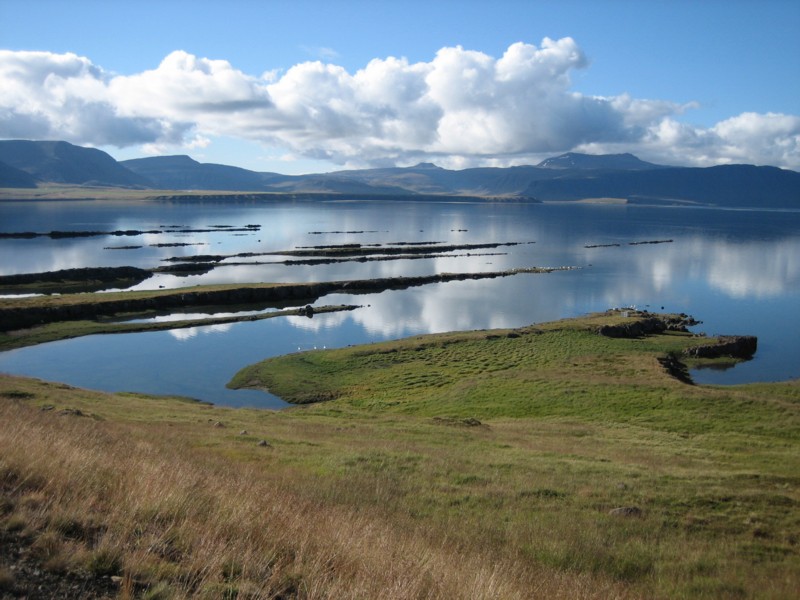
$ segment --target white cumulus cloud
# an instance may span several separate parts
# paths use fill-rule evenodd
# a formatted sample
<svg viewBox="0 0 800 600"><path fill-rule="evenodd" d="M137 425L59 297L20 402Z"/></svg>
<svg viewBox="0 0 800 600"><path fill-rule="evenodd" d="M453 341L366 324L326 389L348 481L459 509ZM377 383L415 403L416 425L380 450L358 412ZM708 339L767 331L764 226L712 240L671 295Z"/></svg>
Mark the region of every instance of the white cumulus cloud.
<svg viewBox="0 0 800 600"><path fill-rule="evenodd" d="M16 52L0 50L0 128L0 136L6 138L65 139L79 144L128 146L160 140L177 142L184 138L192 124L175 120L163 120L149 116L123 115L108 90L114 78L85 58L72 54L55 54L44 52Z"/></svg>
<svg viewBox="0 0 800 600"><path fill-rule="evenodd" d="M624 93L609 98L575 93L571 78L575 71L588 68L588 60L573 38L545 39L538 45L514 42L499 58L457 46L442 48L430 61L413 63L402 57L376 58L353 73L331 62L308 61L281 72L267 71L260 75L246 74L227 61L198 57L183 51L170 52L155 68L131 75L113 74L80 55L0 50L0 138L64 139L79 144L158 148L177 144L189 148L203 147L215 136L242 138L284 148L288 154L326 160L341 164L407 164L425 159L452 166L503 165L532 162L545 155L573 150L591 152L633 152L646 159L673 164L706 165L745 162L800 168L800 117L794 115L743 113L706 128L682 122L681 116L697 106L663 99L635 99Z"/></svg>

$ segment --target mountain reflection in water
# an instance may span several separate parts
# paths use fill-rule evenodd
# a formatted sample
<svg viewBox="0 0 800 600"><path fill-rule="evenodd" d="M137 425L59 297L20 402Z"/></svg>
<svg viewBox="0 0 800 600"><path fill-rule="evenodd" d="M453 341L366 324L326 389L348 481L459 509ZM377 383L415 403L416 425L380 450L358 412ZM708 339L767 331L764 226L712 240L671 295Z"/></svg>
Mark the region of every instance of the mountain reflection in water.
<svg viewBox="0 0 800 600"><path fill-rule="evenodd" d="M115 244L107 238L0 240L0 274L44 271L87 266L161 266L171 256L280 251L302 246L439 241L454 244L529 242L536 243L496 249L504 254L309 266L255 265L220 267L203 274L184 276L157 274L133 289L169 288L218 283L321 281L504 270L532 266L577 266L578 270L481 280L467 280L365 295L330 294L319 303L366 305L352 312L205 327L156 333L97 336L43 345L0 354L0 371L32 375L92 388L186 395L224 404L278 406L280 401L260 392L227 390L224 385L240 367L273 355L319 347L333 347L432 332L514 327L621 306L690 313L704 323L695 329L712 334L751 334L760 337L756 358L726 371L701 370L692 374L697 382L730 383L800 377L800 314L800 212L735 211L617 206L384 202L291 203L256 206L128 204L43 202L34 204L0 203L2 231L93 229L153 229L173 222L197 229L213 224L261 224L261 231L239 236L223 230L204 233L145 235L130 240L139 250L102 250ZM172 241L204 245L151 247ZM629 245L647 240L672 240L668 243Z"/></svg>

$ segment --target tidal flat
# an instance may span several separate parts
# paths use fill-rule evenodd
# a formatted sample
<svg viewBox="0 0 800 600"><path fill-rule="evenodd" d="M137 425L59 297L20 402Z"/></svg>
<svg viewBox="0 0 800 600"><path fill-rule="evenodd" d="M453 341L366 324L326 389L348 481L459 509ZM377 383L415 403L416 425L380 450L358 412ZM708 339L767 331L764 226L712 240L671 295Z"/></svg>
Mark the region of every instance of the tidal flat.
<svg viewBox="0 0 800 600"><path fill-rule="evenodd" d="M791 598L800 583L800 478L796 469L800 438L800 385L796 382L723 386L693 385L675 377L667 357L689 361L686 349L714 342L685 331L686 316L617 311L518 329L449 333L275 358L243 370L231 385L269 385L284 395L313 402L279 411L233 409L177 398L95 392L29 378L0 376L0 439L3 536L38 559L45 570L84 582L111 581L119 594L167 597L450 598Z"/></svg>

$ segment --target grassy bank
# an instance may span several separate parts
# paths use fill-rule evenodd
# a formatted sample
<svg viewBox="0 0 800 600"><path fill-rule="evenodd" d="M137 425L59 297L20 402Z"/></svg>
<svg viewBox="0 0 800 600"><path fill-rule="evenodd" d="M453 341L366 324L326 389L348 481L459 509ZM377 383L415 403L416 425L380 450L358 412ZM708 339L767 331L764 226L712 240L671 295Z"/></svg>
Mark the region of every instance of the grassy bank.
<svg viewBox="0 0 800 600"><path fill-rule="evenodd" d="M278 412L227 409L183 400L128 394L103 394L27 379L0 376L0 528L21 537L47 570L117 575L121 597L180 598L791 598L800 584L800 476L798 472L800 385L796 382L728 387L691 386L673 378L658 359L703 341L674 331L632 339L599 337L595 327L623 319L617 314L517 330L439 335L334 351L301 353L271 360L243 371L235 384L262 385L293 400L332 399Z"/></svg>

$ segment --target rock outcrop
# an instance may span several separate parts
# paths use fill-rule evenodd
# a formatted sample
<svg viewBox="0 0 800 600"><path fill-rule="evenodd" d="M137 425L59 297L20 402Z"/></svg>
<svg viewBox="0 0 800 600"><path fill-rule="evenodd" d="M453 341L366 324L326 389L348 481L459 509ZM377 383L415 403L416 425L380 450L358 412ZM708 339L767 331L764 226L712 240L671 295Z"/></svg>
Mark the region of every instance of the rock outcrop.
<svg viewBox="0 0 800 600"><path fill-rule="evenodd" d="M603 336L617 338L634 338L652 334L662 333L667 330L667 325L662 318L655 317L647 317L634 321L612 325L603 325L598 328L598 333Z"/></svg>
<svg viewBox="0 0 800 600"><path fill-rule="evenodd" d="M754 355L757 349L757 336L722 336L717 338L716 343L692 347L685 350L684 355L695 358L714 358L727 357L743 359L749 359Z"/></svg>
<svg viewBox="0 0 800 600"><path fill-rule="evenodd" d="M614 312L619 312L637 318L622 323L605 325L600 326L596 331L602 336L617 338L634 338L671 331L687 331L689 327L701 323L692 317L683 313L677 314L654 314L644 311L614 309Z"/></svg>

